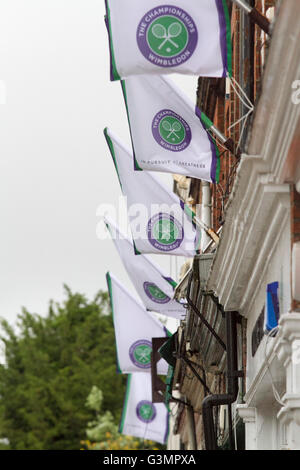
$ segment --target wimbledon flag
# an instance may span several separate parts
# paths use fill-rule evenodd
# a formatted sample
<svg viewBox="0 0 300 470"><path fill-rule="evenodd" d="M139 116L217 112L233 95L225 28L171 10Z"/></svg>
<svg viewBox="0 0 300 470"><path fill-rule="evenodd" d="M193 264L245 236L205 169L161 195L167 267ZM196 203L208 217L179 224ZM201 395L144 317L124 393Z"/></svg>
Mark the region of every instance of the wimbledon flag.
<svg viewBox="0 0 300 470"><path fill-rule="evenodd" d="M200 230L196 229L192 221L192 213L188 206L184 205L177 196L161 183L154 173L142 172L135 172L132 163L132 155L109 130L105 129L104 133L113 158L123 193L127 198L129 218L136 254L149 253L175 255L189 257L194 256L199 248L201 234Z"/></svg>
<svg viewBox="0 0 300 470"><path fill-rule="evenodd" d="M161 269L151 260L149 256L144 255L136 256L134 252L134 248L132 242L124 235L120 231L113 222L106 219L105 222L119 254L131 280L144 304L147 310L158 312L170 317L181 319L186 316L186 310L182 304L173 299L174 289L177 283L162 273Z"/></svg>
<svg viewBox="0 0 300 470"><path fill-rule="evenodd" d="M219 153L215 143L206 130L205 125L207 118L199 109L194 107L169 78L158 75L154 76L133 76L122 82L122 85L131 132L134 155L135 170L141 170L156 171L179 174L204 180L215 183L219 181L220 166Z"/></svg>
<svg viewBox="0 0 300 470"><path fill-rule="evenodd" d="M120 283L115 277L107 272L107 281L113 315L117 352L118 372L125 374L135 372L151 372L151 364L152 338L158 338L167 336L167 331L160 322L149 313L145 309ZM168 364L163 359L158 362L158 373L161 375L166 375L168 370Z"/></svg>
<svg viewBox="0 0 300 470"><path fill-rule="evenodd" d="M152 403L152 397L151 374L143 373L138 374L136 373L128 376L126 393L120 426L120 433L131 436L152 440L161 444L165 444L167 440L169 431L169 414L165 403Z"/></svg>
<svg viewBox="0 0 300 470"><path fill-rule="evenodd" d="M231 75L231 43L230 20L226 0L174 0L167 2L160 0L106 0L106 24L108 29L111 60L111 80L117 80L131 75L180 73L212 77L225 77L227 72Z"/></svg>

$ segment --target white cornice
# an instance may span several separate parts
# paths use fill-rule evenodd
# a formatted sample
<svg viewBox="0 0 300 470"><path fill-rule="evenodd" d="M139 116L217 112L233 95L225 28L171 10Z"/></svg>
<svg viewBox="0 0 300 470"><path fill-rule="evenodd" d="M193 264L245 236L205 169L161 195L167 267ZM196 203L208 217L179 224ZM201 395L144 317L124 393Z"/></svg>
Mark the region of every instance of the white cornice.
<svg viewBox="0 0 300 470"><path fill-rule="evenodd" d="M273 184L269 174L261 174L257 172L256 163L261 168L261 161L255 158L251 162L251 157L246 157L245 161L242 162L236 190L227 208L226 223L224 227L220 245L215 258L208 285L208 290L213 290L226 310L237 310L242 311L251 302L254 290L261 280L270 259L276 247L278 241L289 221L289 185L279 185ZM247 310L242 313L247 316Z"/></svg>
<svg viewBox="0 0 300 470"><path fill-rule="evenodd" d="M208 283L208 289L213 290L226 310L238 310L246 316L253 299L253 293L262 280L267 265L285 228L289 231L290 186L286 176L286 163L290 149L297 136L297 127L300 117L300 106L292 102L292 84L296 79L300 79L300 50L299 45L300 29L297 11L300 15L300 2L296 0L282 2L272 37L263 83L263 91L256 110L250 138L249 151L254 155L250 156L243 155L232 192L227 206L221 240L215 258Z"/></svg>
<svg viewBox="0 0 300 470"><path fill-rule="evenodd" d="M299 46L300 34L300 25L299 21L300 11L300 5L299 0L284 0L281 5L272 36L262 86L262 93L256 109L249 147L249 154L260 154L267 164L277 183L286 182L284 168L289 149L296 134L300 116L300 105L293 100L294 89L292 84L300 78L300 50Z"/></svg>

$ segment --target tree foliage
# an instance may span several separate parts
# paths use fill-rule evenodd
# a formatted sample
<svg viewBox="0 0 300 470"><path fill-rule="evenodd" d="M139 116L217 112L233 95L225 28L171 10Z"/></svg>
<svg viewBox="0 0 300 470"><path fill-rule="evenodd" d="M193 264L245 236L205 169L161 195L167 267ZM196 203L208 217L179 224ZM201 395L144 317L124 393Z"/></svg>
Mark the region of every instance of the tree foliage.
<svg viewBox="0 0 300 470"><path fill-rule="evenodd" d="M157 444L152 441L147 440L143 440L130 436L123 435L118 432L118 427L114 422L111 412L102 410L103 402L103 393L97 386L93 386L86 402L86 407L94 411L95 415L94 420L88 423L86 433L88 440L80 442L86 450L139 450L143 449L152 450L158 450Z"/></svg>
<svg viewBox="0 0 300 470"><path fill-rule="evenodd" d="M11 449L30 449L67 450L78 449L88 423L93 417L93 411L84 405L93 384L98 384L103 391L104 397L102 405L103 412L110 411L112 421L117 422L121 414L125 385L124 377L116 374L116 357L113 324L107 294L101 291L91 303L82 295L77 293L73 294L69 288L65 287L66 299L62 304L51 303L46 317L31 314L25 308L18 318L18 334L5 320L1 321L1 340L4 346L5 356L5 365L0 366L0 438L8 439Z"/></svg>
<svg viewBox="0 0 300 470"><path fill-rule="evenodd" d="M88 427L86 431L87 436L90 441L105 441L107 433L114 435L118 434L118 427L115 423L111 412L107 411L103 412L102 408L103 404L103 393L97 386L93 386L91 391L87 399L86 403L86 407L94 411L96 415L94 420L88 423Z"/></svg>

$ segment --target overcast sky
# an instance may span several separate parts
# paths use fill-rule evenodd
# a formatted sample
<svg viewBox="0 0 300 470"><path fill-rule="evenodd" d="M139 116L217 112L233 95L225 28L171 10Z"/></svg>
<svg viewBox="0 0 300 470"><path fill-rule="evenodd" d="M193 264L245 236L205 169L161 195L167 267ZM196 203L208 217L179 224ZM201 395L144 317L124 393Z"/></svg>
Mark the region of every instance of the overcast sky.
<svg viewBox="0 0 300 470"><path fill-rule="evenodd" d="M100 288L106 289L105 274L109 269L134 292L111 240L101 241L96 238L97 209L101 203L117 204L121 193L115 171L102 134L103 127L108 126L129 145L129 131L119 82L109 82L108 44L104 22L104 0L0 0L0 212L1 216L0 271L0 315L14 322L23 305L29 310L43 315L47 312L49 299L62 300L64 282L74 290L87 294L91 299ZM175 79L195 102L196 77L176 77ZM170 257L159 256L154 259L170 273ZM170 175L162 175L163 179L172 187ZM173 257L172 275L175 276L175 262ZM6 100L2 97L6 87Z"/></svg>

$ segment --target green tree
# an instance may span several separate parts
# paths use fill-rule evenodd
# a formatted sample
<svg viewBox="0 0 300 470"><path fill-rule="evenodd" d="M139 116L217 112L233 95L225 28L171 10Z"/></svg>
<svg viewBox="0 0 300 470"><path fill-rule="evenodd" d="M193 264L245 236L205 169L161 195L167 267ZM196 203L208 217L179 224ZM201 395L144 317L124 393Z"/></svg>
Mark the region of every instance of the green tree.
<svg viewBox="0 0 300 470"><path fill-rule="evenodd" d="M100 291L93 301L88 301L85 296L77 293L73 294L69 288L65 287L66 299L61 305L51 302L47 317L30 314L25 308L18 318L18 335L5 320L1 321L1 333L0 340L4 343L5 365L0 366L0 438L8 438L11 449L28 449L69 450L78 449L88 423L93 417L93 412L84 405L93 384L99 384L104 394L103 411L110 411L114 420L118 422L121 412L125 387L124 377L116 374L116 356L113 324L107 294Z"/></svg>
<svg viewBox="0 0 300 470"><path fill-rule="evenodd" d="M108 411L103 412L102 408L103 406L103 393L97 386L93 386L91 391L87 399L86 403L86 407L95 412L96 415L94 420L88 423L88 427L86 431L87 436L89 441L102 441L106 439L107 433L109 433L115 437L118 433L118 426L115 424L112 413Z"/></svg>
<svg viewBox="0 0 300 470"><path fill-rule="evenodd" d="M94 411L95 416L94 420L88 423L86 433L88 440L80 442L88 450L135 450L146 449L157 450L163 447L156 444L155 442L147 440L143 440L130 436L123 435L118 432L118 427L114 422L112 414L108 411L103 412L103 393L97 386L93 386L86 402L86 407L93 411Z"/></svg>

